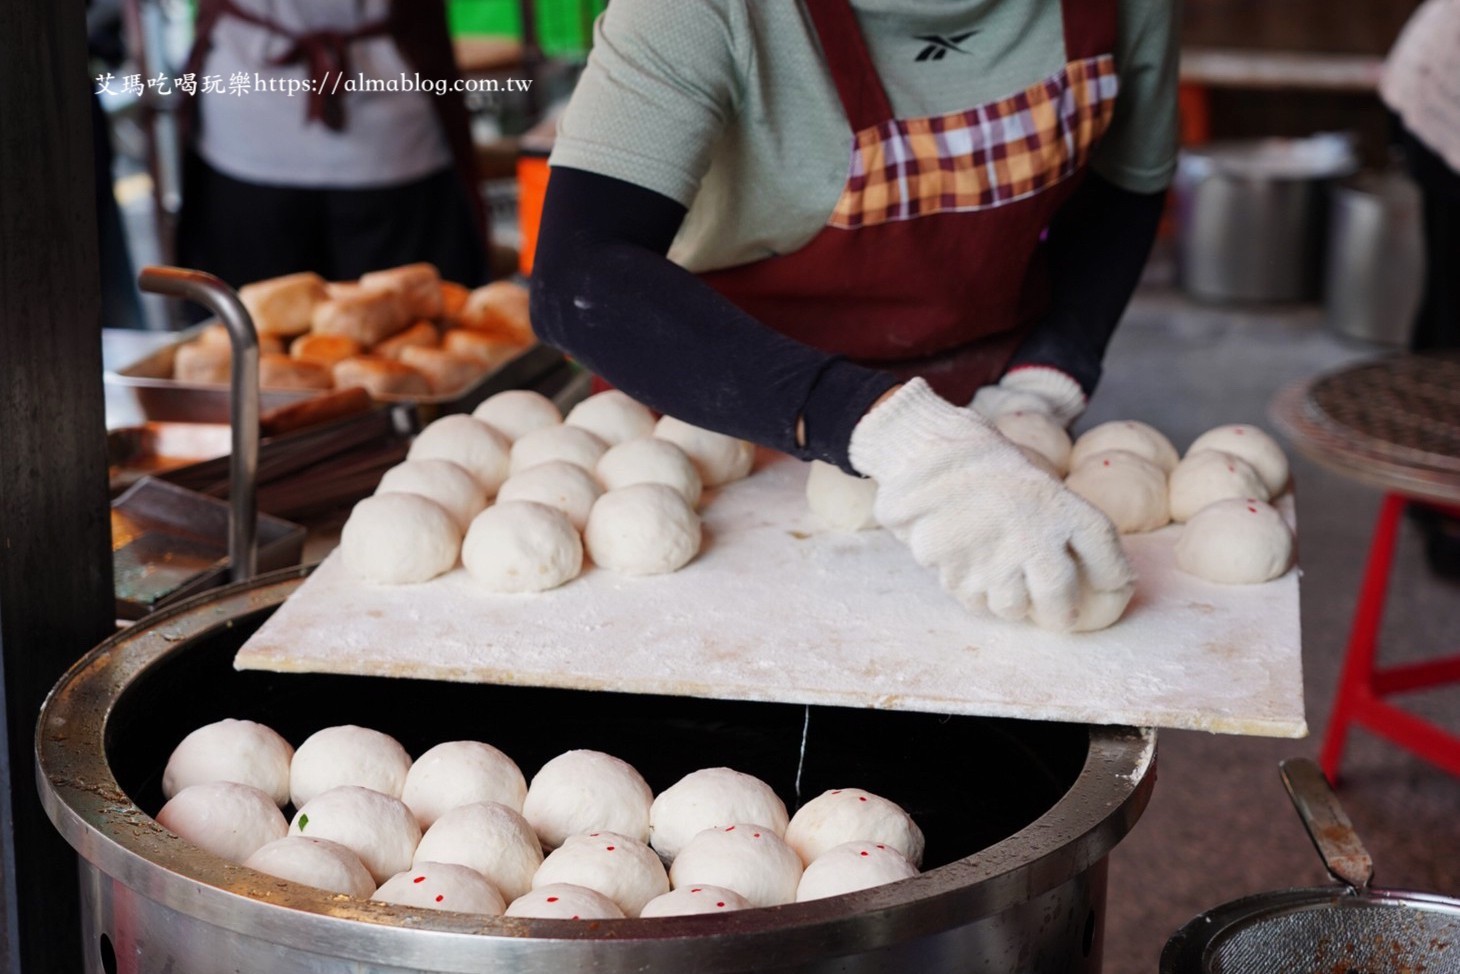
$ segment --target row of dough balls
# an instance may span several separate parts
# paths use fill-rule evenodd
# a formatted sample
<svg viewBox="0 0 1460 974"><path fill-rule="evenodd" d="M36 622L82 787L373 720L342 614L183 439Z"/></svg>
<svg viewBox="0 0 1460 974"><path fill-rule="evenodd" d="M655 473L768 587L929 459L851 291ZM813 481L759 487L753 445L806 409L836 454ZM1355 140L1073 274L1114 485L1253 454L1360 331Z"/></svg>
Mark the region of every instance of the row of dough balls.
<svg viewBox="0 0 1460 974"><path fill-rule="evenodd" d="M1150 425L1130 419L1096 425L1073 442L1059 424L1041 413L1015 412L996 418L996 429L1026 452L1027 457L1105 513L1122 534L1150 532L1174 521L1186 525L1176 544L1177 567L1201 578L1226 584L1257 584L1284 574L1292 564L1295 540L1286 521L1269 502L1288 490L1290 473L1287 457L1273 438L1255 426L1239 424L1219 426L1198 436L1181 457L1166 436Z"/></svg>
<svg viewBox="0 0 1460 974"><path fill-rule="evenodd" d="M275 730L254 721L227 719L194 730L173 750L164 772L159 824L215 855L277 877L336 892L412 906L497 915L590 919L722 912L840 895L917 875L924 848L923 833L896 803L858 788L828 790L788 817L784 803L764 781L729 768L698 769L656 796L635 768L614 756L591 750L568 751L545 763L529 784L512 758L483 741L454 741L436 745L413 761L398 741L376 730L346 724L319 730L295 750ZM297 811L288 821L280 808L292 803Z"/></svg>
<svg viewBox="0 0 1460 974"><path fill-rule="evenodd" d="M424 582L461 564L488 591L514 593L543 591L562 585L581 573L585 552L599 566L624 574L643 575L677 571L699 552L702 528L696 510L705 487L716 487L748 475L755 455L752 444L666 416L658 419L644 406L615 389L587 398L564 418L552 400L530 390L511 390L486 399L471 415L450 415L428 425L412 444L406 462L386 472L375 495L357 504L341 535L342 558L355 575L384 585Z"/></svg>

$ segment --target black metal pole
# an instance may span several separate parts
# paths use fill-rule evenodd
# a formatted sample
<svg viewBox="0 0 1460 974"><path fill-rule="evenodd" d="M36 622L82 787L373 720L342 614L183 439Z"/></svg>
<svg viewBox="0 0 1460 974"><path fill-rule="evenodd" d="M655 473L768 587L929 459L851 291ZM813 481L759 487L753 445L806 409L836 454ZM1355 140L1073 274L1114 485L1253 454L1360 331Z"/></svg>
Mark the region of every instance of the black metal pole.
<svg viewBox="0 0 1460 974"><path fill-rule="evenodd" d="M11 0L0 4L0 676L3 752L0 756L0 853L3 857L4 909L0 915L0 968L34 974L80 968L79 893L74 854L43 814L35 782L33 738L42 698L72 661L110 632L114 616L106 471L104 404L101 381L99 271L84 3L50 0Z"/></svg>

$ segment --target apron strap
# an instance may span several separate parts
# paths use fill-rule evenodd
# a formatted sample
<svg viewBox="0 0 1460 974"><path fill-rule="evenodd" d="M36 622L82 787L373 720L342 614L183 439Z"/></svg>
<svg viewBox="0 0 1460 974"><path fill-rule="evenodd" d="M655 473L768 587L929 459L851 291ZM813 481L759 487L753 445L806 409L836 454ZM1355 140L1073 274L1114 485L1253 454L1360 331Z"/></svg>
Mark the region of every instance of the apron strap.
<svg viewBox="0 0 1460 974"><path fill-rule="evenodd" d="M1118 18L1117 0L1061 0L1066 57L1069 62L1113 53L1116 49Z"/></svg>
<svg viewBox="0 0 1460 974"><path fill-rule="evenodd" d="M839 96L853 131L870 128L894 117L893 110L877 73L849 0L805 0L805 7L810 15ZM1078 6L1081 0L1065 0Z"/></svg>

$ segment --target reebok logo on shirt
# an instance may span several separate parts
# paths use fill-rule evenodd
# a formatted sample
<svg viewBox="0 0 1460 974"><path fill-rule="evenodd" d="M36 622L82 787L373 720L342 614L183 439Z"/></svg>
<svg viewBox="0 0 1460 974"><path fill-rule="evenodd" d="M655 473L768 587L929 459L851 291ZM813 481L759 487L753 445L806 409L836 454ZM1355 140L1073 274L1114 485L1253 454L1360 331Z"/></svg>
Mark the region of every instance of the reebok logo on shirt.
<svg viewBox="0 0 1460 974"><path fill-rule="evenodd" d="M919 63L929 61L941 61L951 51L961 54L972 54L958 45L976 34L977 30L967 32L946 37L934 34L926 35L916 35L914 39L926 43L914 60Z"/></svg>

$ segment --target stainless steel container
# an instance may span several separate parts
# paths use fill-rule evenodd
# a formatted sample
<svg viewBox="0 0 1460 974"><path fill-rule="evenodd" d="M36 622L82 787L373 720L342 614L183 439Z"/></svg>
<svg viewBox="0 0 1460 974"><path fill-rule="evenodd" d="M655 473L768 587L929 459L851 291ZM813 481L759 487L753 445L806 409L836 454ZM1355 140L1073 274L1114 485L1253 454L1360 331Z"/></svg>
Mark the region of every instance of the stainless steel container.
<svg viewBox="0 0 1460 974"><path fill-rule="evenodd" d="M1179 276L1183 287L1196 298L1216 302L1280 302L1316 299L1320 293L1327 181L1353 173L1357 163L1350 141L1343 136L1323 135L1305 139L1273 139L1220 143L1182 151L1175 181L1178 226Z"/></svg>
<svg viewBox="0 0 1460 974"><path fill-rule="evenodd" d="M93 650L58 683L41 712L36 739L38 781L47 813L79 855L86 971L270 972L674 972L1099 972L1108 855L1143 811L1154 783L1154 734L1149 731L875 711L323 675L238 672L231 667L236 648L299 583L299 572L273 574L164 611ZM894 797L910 809L928 836L926 871L910 880L842 897L728 915L584 923L478 917L387 906L280 881L207 855L163 830L146 812L161 806L160 774L170 750L188 730L226 715L266 721L294 742L322 726L353 721L393 733L414 753L443 740L471 737L499 744L529 772L563 749L588 746L618 754L638 766L656 791L697 767L729 764L767 780L788 800L850 783Z"/></svg>
<svg viewBox="0 0 1460 974"><path fill-rule="evenodd" d="M1422 294L1424 258L1421 197L1417 186L1406 176L1396 171L1384 173L1367 173L1333 187L1326 254L1324 294L1325 324L1339 334L1376 344L1407 346Z"/></svg>

